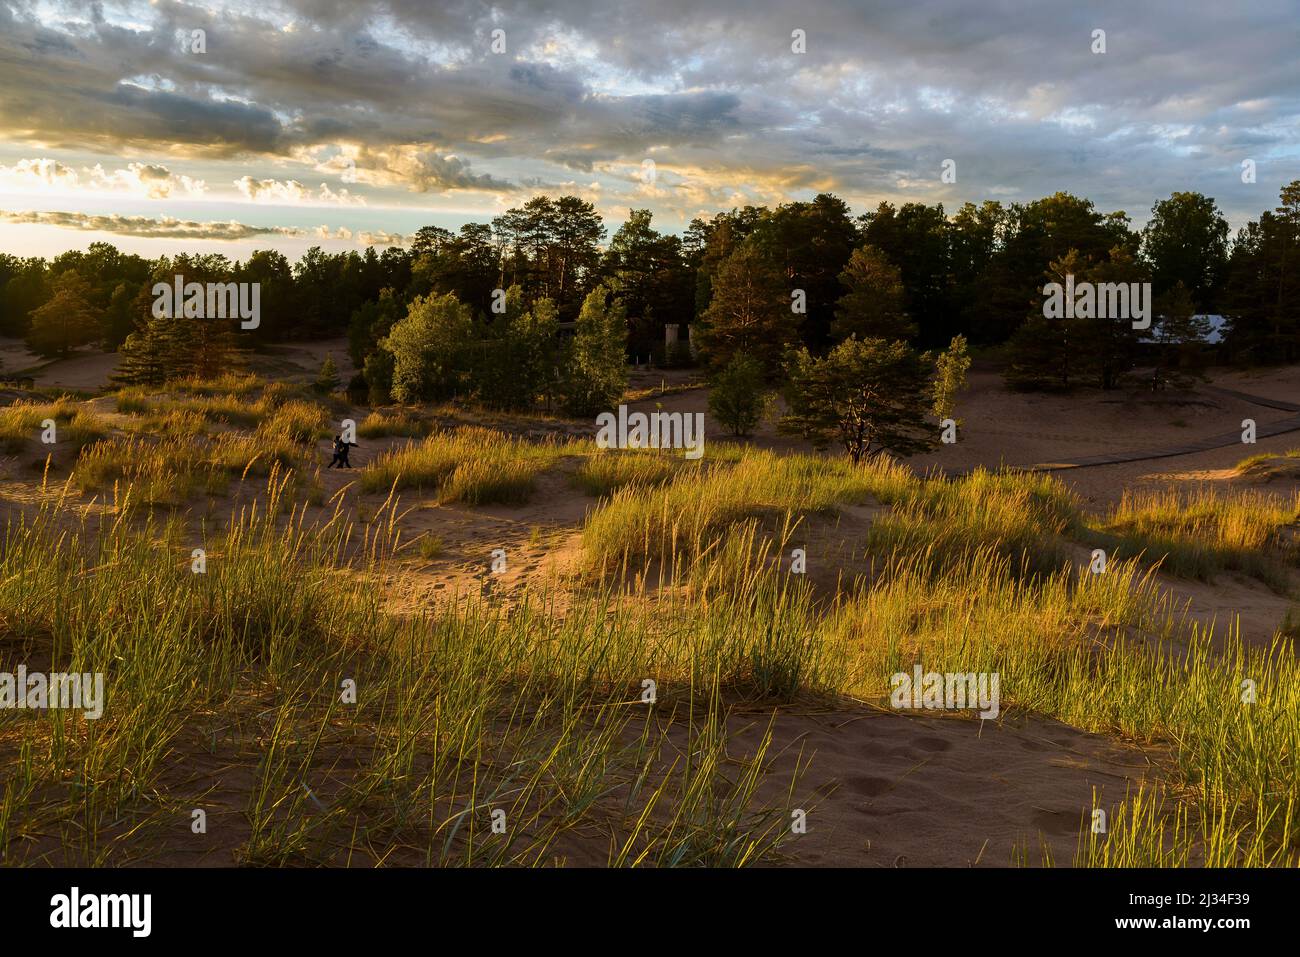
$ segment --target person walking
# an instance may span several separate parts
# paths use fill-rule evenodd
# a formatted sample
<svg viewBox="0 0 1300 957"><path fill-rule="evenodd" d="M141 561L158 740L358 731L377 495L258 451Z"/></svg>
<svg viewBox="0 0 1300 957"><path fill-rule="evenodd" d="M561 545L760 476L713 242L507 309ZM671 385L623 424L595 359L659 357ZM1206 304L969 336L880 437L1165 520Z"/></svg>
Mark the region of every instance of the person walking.
<svg viewBox="0 0 1300 957"><path fill-rule="evenodd" d="M342 435L338 435L334 438L333 445L333 458L326 468L331 468L337 465L341 468L352 468L349 459L350 449L359 446L355 443L349 442L344 439Z"/></svg>

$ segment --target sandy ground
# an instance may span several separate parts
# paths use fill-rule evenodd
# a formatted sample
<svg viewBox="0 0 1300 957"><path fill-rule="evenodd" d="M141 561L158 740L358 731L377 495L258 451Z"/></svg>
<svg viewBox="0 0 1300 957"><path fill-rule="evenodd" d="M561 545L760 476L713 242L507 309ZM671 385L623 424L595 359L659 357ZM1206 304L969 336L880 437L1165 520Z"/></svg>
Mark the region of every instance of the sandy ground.
<svg viewBox="0 0 1300 957"><path fill-rule="evenodd" d="M989 867L1072 863L1095 808L1113 818L1124 797L1160 777L1148 754L1123 743L1037 717L1008 715L998 722L900 714L849 702L843 707L774 712L757 707L734 709L726 719L728 771L733 778L758 758L764 737L770 732L753 806L791 809L804 812L802 833L791 828L771 866L835 867ZM205 745L162 773L169 789L189 795L208 812L208 833L197 840L181 820L166 853L166 866L231 866L250 832L244 810L259 781L249 766L251 752L225 742L213 753ZM548 850L547 864L597 868L607 863L611 844L596 824L594 833L566 833ZM688 744L683 723L648 714L666 733L665 764L683 755ZM339 753L333 774L313 782L313 791L327 806L353 760ZM421 866L424 862L419 847L405 847L386 859L390 865ZM58 844L52 835L32 852L59 860ZM632 720L626 732L629 741L640 733L641 720ZM354 861L369 866L368 848L361 847ZM613 786L616 797L626 789L625 782Z"/></svg>
<svg viewBox="0 0 1300 957"><path fill-rule="evenodd" d="M1110 819L1128 792L1159 777L1147 756L1136 748L1053 721L1029 716L1007 716L1000 722L908 715L864 707L819 713L781 715L772 723L773 741L768 754L770 770L758 794L775 801L802 761L808 765L794 792L807 812L807 833L793 835L783 849L795 864L888 867L919 866L1010 866L1018 850L1032 864L1042 863L1044 848L1058 865L1072 863L1082 827L1086 835L1094 808L1104 809ZM732 720L732 749L755 749L769 724L766 715Z"/></svg>
<svg viewBox="0 0 1300 957"><path fill-rule="evenodd" d="M0 378L31 376L37 387L71 390L81 392L96 392L111 386L110 379L121 359L118 354L84 350L64 359L48 360L29 352L21 340L0 338ZM248 357L248 370L270 378L293 380L313 379L326 355L332 355L340 371L341 380L344 385L355 371L347 352L347 343L344 338L319 342L272 345Z"/></svg>
<svg viewBox="0 0 1300 957"><path fill-rule="evenodd" d="M791 837L782 850L792 864L853 866L1008 865L1018 849L1037 863L1046 847L1056 863L1069 863L1094 802L1109 809L1139 782L1157 777L1161 755L1040 718L1011 712L992 722L892 713L866 703L845 701L842 706L741 712L729 718L732 752L738 761L754 753L770 721L774 735L759 798L779 802L797 769L810 761L794 791L808 813L808 833ZM1182 395L1083 392L1067 396L1011 394L991 370L976 369L958 405L962 442L910 461L916 468L955 472L1003 464L1028 466L1065 457L1174 445L1240 427L1243 417L1266 423L1292 414L1203 391ZM573 487L570 461L542 477L536 494L527 506L470 508L403 496L401 525L410 547L387 585L397 608L428 607L450 595L508 595L543 581L563 581L581 554L581 525L595 502ZM1234 474L1231 467L1249 455L1300 447L1300 433L1191 455L1057 472L1093 509L1103 509L1131 487L1249 486L1286 496L1295 492L1294 480L1252 485ZM1187 604L1191 617L1224 628L1235 623L1252 642L1269 641L1292 602L1246 578L1225 576L1211 585L1161 577L1162 587ZM643 371L632 375L630 405L648 411L707 411L707 394L693 371ZM275 378L310 379L328 351L345 377L352 373L343 342L278 347L256 357L254 369ZM50 365L37 375L38 384L88 390L103 388L114 358L87 354ZM1219 386L1300 404L1300 369L1215 375ZM819 539L818 554L849 553L872 520L875 509L865 505L808 531ZM31 507L39 475L21 455L0 461L7 509ZM778 449L807 449L805 442L777 433L770 418L749 442ZM321 471L327 497L354 496L356 472ZM363 440L352 459L357 466L406 439ZM416 546L423 536L438 537L443 550L433 559L420 558ZM510 561L505 575L490 575L491 551L505 547ZM22 347L0 342L5 371L19 367ZM602 864L578 848L562 852L569 864ZM714 441L723 431L706 417L706 435ZM328 461L328 443L320 443L320 463ZM237 507L237 493L222 508Z"/></svg>
<svg viewBox="0 0 1300 957"><path fill-rule="evenodd" d="M1253 418L1259 426L1296 415L1198 389L1154 395L1146 390L1086 391L1065 395L1011 392L1004 387L1000 373L978 367L969 374L969 388L958 397L959 442L906 460L917 472L961 473L977 467L1029 467L1089 456L1182 445L1210 435L1241 429L1242 419ZM1119 501L1125 489L1229 481L1228 471L1246 457L1300 448L1300 432L1260 439L1256 442L1175 457L1058 471L1053 474L1076 490L1086 505L1098 510ZM777 431L780 401L750 439L733 439L707 412L707 393L696 372L671 370L634 373L629 388L644 397L628 403L629 407L649 411L705 412L705 437L747 442L772 449L810 451L808 443ZM1300 404L1300 370L1294 368L1263 373L1219 372L1211 378L1212 385ZM667 394L652 394L667 386ZM1290 491L1277 485L1272 491Z"/></svg>

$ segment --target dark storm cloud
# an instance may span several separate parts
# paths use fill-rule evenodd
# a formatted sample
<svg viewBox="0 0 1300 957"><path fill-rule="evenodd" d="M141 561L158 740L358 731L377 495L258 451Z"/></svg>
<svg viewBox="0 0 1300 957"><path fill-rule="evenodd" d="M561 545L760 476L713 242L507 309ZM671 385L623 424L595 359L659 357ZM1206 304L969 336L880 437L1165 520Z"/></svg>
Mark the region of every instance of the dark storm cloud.
<svg viewBox="0 0 1300 957"><path fill-rule="evenodd" d="M447 189L508 190L570 170L588 173L652 156L665 168L689 169L712 191L734 174L778 190L835 189L851 196L935 199L1030 198L1066 188L1137 216L1172 189L1200 189L1238 215L1269 206L1277 184L1297 177L1300 63L1294 3L1264 0L1244 10L1209 2L987 3L835 0L630 3L589 0L532 3L401 0L373 4L311 0L224 6L219 12L163 0L130 8L130 16L87 17L71 4L42 22L19 0L0 0L0 127L8 138L52 145L149 149L209 156L320 159L332 146L349 148L361 181L433 192ZM207 54L183 53L178 38L195 27L207 30ZM1246 157L1259 163L1259 185L1240 184L1237 168ZM939 184L940 163L956 160L957 184ZM494 30L504 30L507 53L495 56L488 47ZM1092 30L1106 30L1106 54L1092 53ZM806 33L807 52L791 52L791 32Z"/></svg>

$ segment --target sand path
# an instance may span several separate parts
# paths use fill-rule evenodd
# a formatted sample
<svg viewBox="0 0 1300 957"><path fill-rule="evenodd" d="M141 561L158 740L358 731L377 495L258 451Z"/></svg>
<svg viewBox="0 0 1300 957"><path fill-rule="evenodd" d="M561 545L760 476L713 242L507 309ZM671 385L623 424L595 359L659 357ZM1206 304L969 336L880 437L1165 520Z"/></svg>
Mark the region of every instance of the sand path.
<svg viewBox="0 0 1300 957"><path fill-rule="evenodd" d="M1055 471L1149 460L1172 457L1242 444L1242 431L1239 429L1220 433L1195 441L1171 447L1079 457L1069 461L1038 464L1029 467L1033 471ZM1208 386L1202 390L1267 408L1300 413L1300 405L1258 396L1234 390ZM1300 430L1300 414L1272 422L1256 425L1256 436L1265 438Z"/></svg>

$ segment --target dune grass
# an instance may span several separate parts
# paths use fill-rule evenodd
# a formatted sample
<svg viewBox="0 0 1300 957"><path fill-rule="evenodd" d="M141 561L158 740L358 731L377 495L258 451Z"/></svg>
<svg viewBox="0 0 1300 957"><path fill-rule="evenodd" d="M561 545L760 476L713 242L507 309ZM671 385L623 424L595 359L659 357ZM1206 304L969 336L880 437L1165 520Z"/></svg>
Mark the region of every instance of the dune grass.
<svg viewBox="0 0 1300 957"><path fill-rule="evenodd" d="M208 380L193 379L177 381L156 389L135 386L118 389L115 397L117 412L143 418L148 422L166 423L168 416L190 413L213 425L244 429L255 429L269 419L285 425L291 418L305 430L298 440L306 441L308 429L313 437L329 434L328 418L343 408L334 401L317 396L304 387L278 382L266 383L254 375L231 374Z"/></svg>
<svg viewBox="0 0 1300 957"><path fill-rule="evenodd" d="M202 416L190 410L178 408L160 412L148 411L136 414L124 425L124 430L135 434L147 436L196 437L210 434L213 430L209 421Z"/></svg>
<svg viewBox="0 0 1300 957"><path fill-rule="evenodd" d="M69 397L62 397L52 402L39 402L21 401L0 409L0 450L6 454L16 454L29 447L29 443L35 443L38 448L50 448L41 441L45 427L42 423L51 420L55 423L54 436L57 442L68 442L79 448L90 444L107 433L102 418Z"/></svg>
<svg viewBox="0 0 1300 957"><path fill-rule="evenodd" d="M1083 866L1293 866L1300 862L1294 814L1300 795L1300 674L1290 642L1257 648L1188 623L1151 568L1157 554L1178 572L1288 554L1282 531L1295 511L1258 499L1132 497L1094 528L1055 478L1009 471L927 480L885 460L857 468L842 460L750 450L613 489L583 529L587 579L556 615L546 590L526 591L508 606L485 597L392 614L385 604L400 542L397 489L429 489L445 501L518 501L572 446L527 443L481 427L442 433L379 456L360 475L363 490L389 496L363 523L342 508L310 518L284 467L299 462L321 415L284 398L252 432L113 438L83 451L71 486L115 496L116 510L74 518L56 501L0 530L0 648L60 669L105 673L109 704L98 722L57 711L0 711L0 849L11 863L133 864L176 842L192 807L237 808L240 826L219 828L221 853L246 864L741 866L782 860L798 777L760 800L770 734L752 754L731 747L731 715L793 706L846 707L847 698L886 705L890 674L912 668L1000 675L1002 718L1042 715L1167 753L1151 788L1103 796L1112 818L1108 835L1082 835L1074 862ZM872 573L825 596L783 559L803 522L861 504L880 508L861 543ZM244 479L265 473L265 491L218 525L159 519L134 503L186 501L198 482ZM1075 569L1064 547L1097 533L1122 541L1102 576ZM611 578L659 562L679 588L614 587ZM605 477L642 476L640 460L609 465ZM431 536L412 544L430 560L443 546ZM206 571L192 572L193 549L206 553Z"/></svg>
<svg viewBox="0 0 1300 957"><path fill-rule="evenodd" d="M187 412L198 416L208 423L243 428L255 428L271 411L271 405L263 399L244 394L200 391L190 394L182 393L178 395L152 393L139 387L119 390L116 399L117 411L124 414L148 416L163 416L175 412Z"/></svg>
<svg viewBox="0 0 1300 957"><path fill-rule="evenodd" d="M188 378L170 382L167 386L168 391L185 395L205 397L226 396L245 397L269 385L257 375L250 373L231 372L210 379Z"/></svg>
<svg viewBox="0 0 1300 957"><path fill-rule="evenodd" d="M530 443L491 429L468 427L449 432L438 432L423 441L381 453L360 474L360 487L367 492L411 489L434 492L442 502L462 502L473 505L495 503L523 503L531 496L537 476L553 465L564 452L560 445Z"/></svg>
<svg viewBox="0 0 1300 957"><path fill-rule="evenodd" d="M118 482L132 486L139 501L157 505L181 506L199 491L208 494L223 494L229 477L214 470L202 447L189 438L181 436L155 441L139 437L113 438L81 453L70 480L80 491L91 494L103 494L111 491Z"/></svg>
<svg viewBox="0 0 1300 957"><path fill-rule="evenodd" d="M928 568L911 556L894 561L867 586L818 615L793 575L783 577L759 560L759 576L787 596L763 615L767 632L809 634L806 644L787 645L779 672L809 687L886 703L889 676L919 663L928 671L999 674L1002 711L1047 715L1082 729L1149 745L1170 757L1153 787L1161 794L1158 811L1150 806L1150 794L1108 794L1106 807L1122 809L1107 835L1088 835L1074 862L1082 866L1295 866L1300 863L1300 837L1295 816L1300 807L1300 673L1293 646L1281 637L1266 647L1248 646L1235 634L1219 637L1185 621L1181 608L1157 588L1152 572L1133 561L1113 562L1104 576L1066 568L1050 575L1024 579L1013 560L992 545L958 563L951 556L933 557ZM710 610L730 617L733 607L719 590L708 597ZM738 596L746 612L760 589L745 589ZM742 635L750 618L736 615Z"/></svg>
<svg viewBox="0 0 1300 957"><path fill-rule="evenodd" d="M1246 458L1237 463L1233 470L1239 475L1267 479L1278 477L1295 478L1300 472L1300 449L1289 449L1281 452L1257 454Z"/></svg>
<svg viewBox="0 0 1300 957"><path fill-rule="evenodd" d="M289 472L292 486L312 490L320 484L307 476L312 471L302 445L294 439L291 422L277 425L268 421L252 433L226 432L209 437L177 430L157 439L139 434L108 438L82 451L73 468L69 482L83 493L106 495L117 486L130 487L137 502L172 507L186 506L195 495L225 495L232 479L264 478L274 471Z"/></svg>
<svg viewBox="0 0 1300 957"><path fill-rule="evenodd" d="M752 517L780 523L783 516L832 512L839 505L894 500L916 481L906 469L885 461L856 468L846 462L809 455L780 455L765 451L755 451L739 456L734 465L680 470L672 480L658 486L625 485L586 521L583 538L587 570L596 576L625 571L639 571L652 562L667 562L684 568L714 548L726 529Z"/></svg>
<svg viewBox="0 0 1300 957"><path fill-rule="evenodd" d="M1222 493L1203 488L1189 492L1167 491L1128 492L1096 527L1120 554L1142 553L1147 560L1160 562L1163 570L1173 574L1209 582L1224 571L1236 571L1255 577L1280 593L1290 591L1290 568L1294 567L1300 552L1288 532L1300 517L1300 494L1284 500L1252 490L1234 490Z"/></svg>
<svg viewBox="0 0 1300 957"><path fill-rule="evenodd" d="M300 400L289 400L274 407L258 425L257 432L264 436L277 436L302 445L308 445L331 434L327 411L317 404Z"/></svg>
<svg viewBox="0 0 1300 957"><path fill-rule="evenodd" d="M114 434L81 451L70 476L72 487L89 494L106 495L118 487L131 489L136 503L180 508L197 496L225 495L231 480L263 479L276 470L289 476L290 488L318 504L323 492L312 459L311 445L330 434L329 411L319 403L298 397L300 390L275 390L254 376L232 374L213 380L187 380L169 384L164 391L135 387L120 389L116 395L117 411L130 417Z"/></svg>
<svg viewBox="0 0 1300 957"><path fill-rule="evenodd" d="M1043 575L1057 572L1070 560L1064 539L1079 533L1081 522L1076 498L1054 477L1031 473L978 469L966 476L947 480L934 479L909 485L904 493L894 500L892 508L873 523L865 543L870 557L905 555L926 557L925 567L933 567L938 574L944 574L948 558L960 566L976 551L987 548L1010 561L1019 575Z"/></svg>
<svg viewBox="0 0 1300 957"><path fill-rule="evenodd" d="M1154 549L1167 556L1176 542L1157 537L1160 526L1144 526L1134 538L1149 550L1139 563L1136 549L1113 557L1104 576L1076 569L1063 549L1068 538L1091 534L1072 496L1050 476L980 472L952 481L901 479L869 470L855 484L803 482L799 494L781 497L759 483L746 485L746 457L735 470L690 477L657 489L626 489L590 518L585 532L599 571L633 556L689 562L687 601L700 601L746 627L727 596L737 596L743 609L761 593L782 595L763 626L769 633L814 635L783 645L783 653L750 672L782 676L759 683L770 691L796 686L871 700L887 694L887 676L922 662L927 670L1000 673L1004 706L1057 718L1076 726L1171 750L1169 800L1161 805L1161 842L1151 840L1151 803L1140 794L1123 811L1109 841L1093 836L1081 848L1075 862L1084 866L1158 866L1171 860L1217 866L1298 864L1294 817L1300 794L1300 675L1292 646L1281 639L1265 650L1246 646L1233 634L1221 639L1184 621L1184 612L1158 587L1148 557ZM786 549L791 523L821 504L858 501L864 494L893 505L873 523L867 550L877 561L871 580L837 599L828 612L809 600L809 587L772 559ZM1190 539L1201 529L1212 553L1270 547L1278 522L1289 519L1289 509L1276 509L1260 522L1261 502L1215 502L1191 511L1180 532ZM1269 693L1244 700L1246 680ZM761 519L772 508L783 509L778 524Z"/></svg>
<svg viewBox="0 0 1300 957"><path fill-rule="evenodd" d="M363 438L372 439L392 436L405 437L423 437L429 434L431 427L427 421L403 412L389 413L376 411L371 413L357 426L357 435Z"/></svg>
<svg viewBox="0 0 1300 957"><path fill-rule="evenodd" d="M62 669L105 673L108 688L105 715L96 722L55 710L0 714L0 844L9 863L122 863L145 856L197 807L218 815L221 801L235 800L242 822L224 850L243 864L550 864L581 852L597 863L734 866L753 863L770 854L784 836L782 809L751 807L764 749L748 758L729 752L716 662L704 656L647 672L654 657L644 641L652 618L637 615L610 623L597 602L557 619L543 604L527 605L511 614L477 604L427 617L397 619L380 613L381 592L370 584L394 544L390 512L380 513L358 538L341 512L321 524L309 524L298 509L281 521L273 490L264 503L199 536L179 525L115 519L66 531L51 508L5 529L0 556L0 603L9 610L6 632ZM640 701L643 677L652 672L665 690L656 704L678 737L646 718L652 705ZM609 638L609 653L593 658L589 640L598 630ZM206 572L192 572L192 548L206 549ZM582 837L596 821L603 836L594 843ZM496 811L504 813L505 834L493 831ZM232 765L251 771L230 783ZM178 775L187 755L198 764Z"/></svg>
<svg viewBox="0 0 1300 957"><path fill-rule="evenodd" d="M574 482L585 494L595 497L605 496L618 489L628 486L644 488L660 485L669 480L682 467L699 468L698 462L689 462L679 455L657 450L630 449L626 450L599 450L585 458L573 475Z"/></svg>

